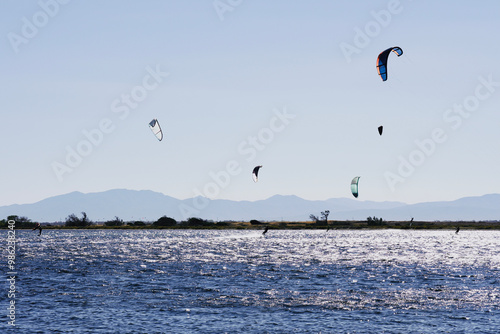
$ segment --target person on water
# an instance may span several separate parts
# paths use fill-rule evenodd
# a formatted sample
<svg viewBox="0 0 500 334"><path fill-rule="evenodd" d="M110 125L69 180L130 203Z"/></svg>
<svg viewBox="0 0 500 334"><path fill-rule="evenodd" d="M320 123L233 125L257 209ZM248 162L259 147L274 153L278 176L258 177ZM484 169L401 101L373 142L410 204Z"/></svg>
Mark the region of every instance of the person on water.
<svg viewBox="0 0 500 334"><path fill-rule="evenodd" d="M267 232L268 232L269 228L270 227L266 226L265 229L262 234L263 234L264 237Z"/></svg>
<svg viewBox="0 0 500 334"><path fill-rule="evenodd" d="M42 231L42 229L40 223L37 222L36 225L32 230L36 230L39 229L39 236L41 235Z"/></svg>

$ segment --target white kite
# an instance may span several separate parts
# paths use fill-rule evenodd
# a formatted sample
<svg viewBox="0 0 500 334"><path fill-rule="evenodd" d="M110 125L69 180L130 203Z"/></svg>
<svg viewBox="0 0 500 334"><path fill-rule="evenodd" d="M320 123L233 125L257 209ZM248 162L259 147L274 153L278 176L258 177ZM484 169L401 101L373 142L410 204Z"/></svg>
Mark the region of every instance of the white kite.
<svg viewBox="0 0 500 334"><path fill-rule="evenodd" d="M149 124L149 126L151 130L160 142L163 138L163 136L161 128L157 120L158 119L153 119Z"/></svg>

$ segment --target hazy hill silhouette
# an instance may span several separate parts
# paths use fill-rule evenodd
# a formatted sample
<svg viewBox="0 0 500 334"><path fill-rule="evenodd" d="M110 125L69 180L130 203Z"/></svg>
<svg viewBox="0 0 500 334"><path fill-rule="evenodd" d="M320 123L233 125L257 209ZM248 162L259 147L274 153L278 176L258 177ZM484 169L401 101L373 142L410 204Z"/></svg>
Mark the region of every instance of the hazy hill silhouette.
<svg viewBox="0 0 500 334"><path fill-rule="evenodd" d="M135 220L153 221L164 215L180 220L190 217L198 217L211 220L243 220L248 221L252 219L265 220L307 221L310 214L319 215L321 211L330 210L330 220L364 220L369 216L382 217L386 220L410 220L412 216L417 220L500 220L500 194L492 194L475 197L466 197L454 201L430 202L409 205L401 202L383 202L363 201L346 198L335 198L324 200L307 200L291 195L276 195L264 200L250 201L212 200L200 197L181 200L156 192L145 190L140 191L119 189L93 193L74 192L48 198L32 204L12 205L0 207L0 217L5 218L10 215L25 216L33 220L45 222L63 221L68 215L85 211L91 220L100 221L112 219L116 216L126 221Z"/></svg>

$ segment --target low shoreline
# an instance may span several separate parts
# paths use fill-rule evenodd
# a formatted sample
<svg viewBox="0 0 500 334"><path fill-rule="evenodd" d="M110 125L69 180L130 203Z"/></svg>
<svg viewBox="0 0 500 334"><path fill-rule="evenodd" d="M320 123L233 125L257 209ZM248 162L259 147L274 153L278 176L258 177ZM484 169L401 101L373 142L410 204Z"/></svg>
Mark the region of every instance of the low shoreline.
<svg viewBox="0 0 500 334"><path fill-rule="evenodd" d="M366 221L329 221L327 225L325 222L286 222L282 221L262 222L258 224L253 224L249 222L221 221L223 222L211 222L201 225L193 225L179 224L171 226L160 226L149 223L140 226L127 224L119 226L107 226L101 223L94 223L89 226L71 226L46 224L42 224L43 229L125 229L130 230L145 229L215 229L260 230L267 226L271 229L296 229L298 230L303 229L312 230L317 229L321 230L332 229L367 229L371 230L388 229L413 229L418 230L457 229L458 226L462 230L500 230L500 221L437 221L433 222L421 221L385 221L375 224L371 224ZM18 229L25 229L29 230L30 228L19 227Z"/></svg>

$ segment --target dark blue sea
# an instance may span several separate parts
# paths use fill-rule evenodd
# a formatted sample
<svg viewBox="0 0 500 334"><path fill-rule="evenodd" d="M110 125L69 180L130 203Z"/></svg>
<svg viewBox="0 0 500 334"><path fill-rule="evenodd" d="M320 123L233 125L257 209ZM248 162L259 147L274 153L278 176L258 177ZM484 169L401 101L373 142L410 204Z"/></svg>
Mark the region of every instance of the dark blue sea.
<svg viewBox="0 0 500 334"><path fill-rule="evenodd" d="M40 238L37 231L16 230L15 298L8 298L7 233L4 229L2 236L4 281L0 301L3 312L0 333L367 333L500 333L500 231L470 231L386 230L355 231L349 230L270 230L264 238L259 230L45 230ZM8 324L9 302L15 300L15 327Z"/></svg>

